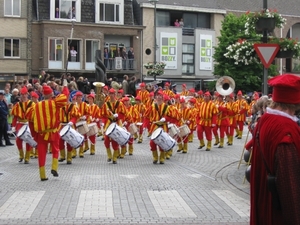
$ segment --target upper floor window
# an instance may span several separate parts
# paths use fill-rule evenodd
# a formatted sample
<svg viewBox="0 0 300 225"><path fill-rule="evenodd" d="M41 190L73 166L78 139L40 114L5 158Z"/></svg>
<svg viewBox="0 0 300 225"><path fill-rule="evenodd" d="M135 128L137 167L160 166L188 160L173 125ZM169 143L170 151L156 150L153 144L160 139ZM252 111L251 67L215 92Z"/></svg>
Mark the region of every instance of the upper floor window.
<svg viewBox="0 0 300 225"><path fill-rule="evenodd" d="M4 5L5 9L4 14L6 16L12 16L17 17L21 16L21 0L5 0Z"/></svg>
<svg viewBox="0 0 300 225"><path fill-rule="evenodd" d="M104 23L108 23L123 24L124 18L123 20L124 14L124 4L122 0L113 0L109 2L107 1L101 0L97 0L96 7L96 22Z"/></svg>
<svg viewBox="0 0 300 225"><path fill-rule="evenodd" d="M19 52L20 46L20 40L18 39L4 39L4 47L5 45L4 57L20 57L20 50Z"/></svg>
<svg viewBox="0 0 300 225"><path fill-rule="evenodd" d="M81 0L51 0L50 13L50 19L53 20L75 20L78 22L82 21L81 20Z"/></svg>

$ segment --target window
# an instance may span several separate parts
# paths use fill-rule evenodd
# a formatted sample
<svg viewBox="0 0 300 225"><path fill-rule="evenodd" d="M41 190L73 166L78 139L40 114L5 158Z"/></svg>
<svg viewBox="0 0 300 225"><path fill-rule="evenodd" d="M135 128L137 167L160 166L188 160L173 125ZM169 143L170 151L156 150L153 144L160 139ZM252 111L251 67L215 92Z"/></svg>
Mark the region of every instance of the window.
<svg viewBox="0 0 300 225"><path fill-rule="evenodd" d="M63 48L63 43L62 39L50 39L49 42L49 60L52 61L62 61L62 57L63 53L62 54Z"/></svg>
<svg viewBox="0 0 300 225"><path fill-rule="evenodd" d="M105 23L112 23L123 24L123 19L124 5L123 1L119 0L113 0L109 2L105 2L101 0L97 0L96 7L96 22Z"/></svg>
<svg viewBox="0 0 300 225"><path fill-rule="evenodd" d="M18 39L4 39L4 47L5 45L4 57L20 57L20 40Z"/></svg>
<svg viewBox="0 0 300 225"><path fill-rule="evenodd" d="M82 21L81 20L81 1L79 0L75 1L77 0L51 0L50 13L51 13L50 18L52 20L75 20L78 22Z"/></svg>
<svg viewBox="0 0 300 225"><path fill-rule="evenodd" d="M68 57L68 61L71 62L80 62L80 42L82 41L78 40L77 40L72 39L68 40L69 52Z"/></svg>
<svg viewBox="0 0 300 225"><path fill-rule="evenodd" d="M194 74L194 56L195 48L194 44L183 44L182 47L182 73L185 74Z"/></svg>
<svg viewBox="0 0 300 225"><path fill-rule="evenodd" d="M86 43L86 62L95 62L95 56L96 50L100 49L99 48L99 41L97 40L87 40Z"/></svg>
<svg viewBox="0 0 300 225"><path fill-rule="evenodd" d="M21 16L21 0L5 0L4 4L5 10L4 14L6 15L4 16L14 16L18 17Z"/></svg>

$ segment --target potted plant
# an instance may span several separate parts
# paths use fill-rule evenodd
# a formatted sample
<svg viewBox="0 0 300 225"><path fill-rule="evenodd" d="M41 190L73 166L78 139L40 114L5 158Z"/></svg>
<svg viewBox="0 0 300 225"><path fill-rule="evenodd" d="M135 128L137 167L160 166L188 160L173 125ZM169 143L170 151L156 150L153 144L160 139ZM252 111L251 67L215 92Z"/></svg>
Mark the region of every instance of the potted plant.
<svg viewBox="0 0 300 225"><path fill-rule="evenodd" d="M248 17L246 22L245 25L245 33L248 34L255 29L256 31L260 32L264 30L266 30L270 32L274 30L276 26L278 28L283 28L286 22L286 19L281 16L276 10L265 9L259 12L249 12L249 11L246 13Z"/></svg>
<svg viewBox="0 0 300 225"><path fill-rule="evenodd" d="M143 66L147 69L148 69L147 74L147 75L154 76L158 75L162 75L164 74L164 70L166 65L166 63L162 62L158 62L156 63L148 63Z"/></svg>
<svg viewBox="0 0 300 225"><path fill-rule="evenodd" d="M277 44L281 47L280 48L276 56L278 58L300 58L300 44L298 40L299 39L285 38L275 38L271 37L270 39L269 37L268 43Z"/></svg>

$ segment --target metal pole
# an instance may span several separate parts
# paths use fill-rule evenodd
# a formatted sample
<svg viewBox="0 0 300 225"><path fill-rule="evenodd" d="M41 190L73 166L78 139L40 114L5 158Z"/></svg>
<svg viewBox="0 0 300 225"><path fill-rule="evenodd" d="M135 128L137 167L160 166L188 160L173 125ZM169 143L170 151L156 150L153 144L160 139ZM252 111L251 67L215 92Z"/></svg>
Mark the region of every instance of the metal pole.
<svg viewBox="0 0 300 225"><path fill-rule="evenodd" d="M268 77L268 69L264 67L263 74L263 93L264 95L268 95L268 87L267 83ZM263 33L263 43L267 43L268 41L268 30L264 30ZM267 0L263 0L263 9L266 10L268 6L267 5Z"/></svg>
<svg viewBox="0 0 300 225"><path fill-rule="evenodd" d="M156 60L156 52L157 48L156 47L157 43L156 34L156 1L154 1L154 65L155 65L157 61ZM154 81L156 81L156 74L154 74Z"/></svg>

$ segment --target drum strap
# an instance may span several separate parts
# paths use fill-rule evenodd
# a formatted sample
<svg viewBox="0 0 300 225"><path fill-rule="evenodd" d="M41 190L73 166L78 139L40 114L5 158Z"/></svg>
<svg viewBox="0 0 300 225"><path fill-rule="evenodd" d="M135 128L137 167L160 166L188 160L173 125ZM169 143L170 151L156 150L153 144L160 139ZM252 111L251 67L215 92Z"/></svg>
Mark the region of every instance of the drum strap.
<svg viewBox="0 0 300 225"><path fill-rule="evenodd" d="M70 122L69 121L68 115L71 111L74 105L72 102L69 106L68 110L66 113L66 108L64 107L63 109L65 116L67 120L66 123Z"/></svg>
<svg viewBox="0 0 300 225"><path fill-rule="evenodd" d="M24 111L23 103L21 102L19 102L20 107L23 113L25 114L25 109ZM30 101L27 106L26 109L27 112L28 107L29 109L32 104L32 101Z"/></svg>
<svg viewBox="0 0 300 225"><path fill-rule="evenodd" d="M114 109L112 109L112 104L111 106L110 102L107 102L108 107L110 110L110 112L111 110L114 115L115 113L115 112L119 105L119 101L117 101L115 105Z"/></svg>
<svg viewBox="0 0 300 225"><path fill-rule="evenodd" d="M161 115L157 104L155 102L155 107L159 115L160 119L162 118L162 115L163 117L167 109L168 105L164 105L164 107Z"/></svg>

